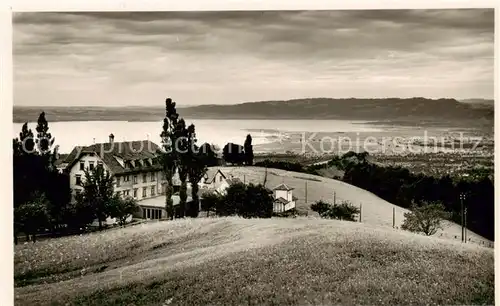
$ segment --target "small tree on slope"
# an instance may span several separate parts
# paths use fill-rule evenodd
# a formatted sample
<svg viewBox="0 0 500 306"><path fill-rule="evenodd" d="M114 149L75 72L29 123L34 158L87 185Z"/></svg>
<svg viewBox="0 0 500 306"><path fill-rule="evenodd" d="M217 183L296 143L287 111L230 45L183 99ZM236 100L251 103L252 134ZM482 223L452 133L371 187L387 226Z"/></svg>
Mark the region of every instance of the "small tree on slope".
<svg viewBox="0 0 500 306"><path fill-rule="evenodd" d="M438 230L438 229L442 229L442 220L449 218L449 213L444 211L444 206L439 202L431 202L429 203L424 203L420 206L413 204L410 212L404 214L405 219L401 227L403 230L407 230L413 232L422 233L428 236L434 235Z"/></svg>

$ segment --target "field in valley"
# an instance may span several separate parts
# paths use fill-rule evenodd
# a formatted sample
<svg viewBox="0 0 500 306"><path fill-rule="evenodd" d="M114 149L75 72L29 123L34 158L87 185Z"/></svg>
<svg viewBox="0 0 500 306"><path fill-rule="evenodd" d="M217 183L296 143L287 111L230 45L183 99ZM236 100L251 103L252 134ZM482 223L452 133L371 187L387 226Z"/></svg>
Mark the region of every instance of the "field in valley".
<svg viewBox="0 0 500 306"><path fill-rule="evenodd" d="M382 305L494 304L494 261L493 250L472 244L462 244L455 241L423 236L368 224L302 217L295 219L244 219L233 217L229 218L208 218L155 222L80 236L62 238L15 246L14 268L16 281L15 296L16 305L261 305L361 304Z"/></svg>

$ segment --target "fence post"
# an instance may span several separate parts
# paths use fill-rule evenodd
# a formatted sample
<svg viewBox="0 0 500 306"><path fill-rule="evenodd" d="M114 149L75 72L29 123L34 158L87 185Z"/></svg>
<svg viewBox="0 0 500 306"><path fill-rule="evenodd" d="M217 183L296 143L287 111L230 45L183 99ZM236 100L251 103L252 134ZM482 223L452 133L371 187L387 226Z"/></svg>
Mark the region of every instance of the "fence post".
<svg viewBox="0 0 500 306"><path fill-rule="evenodd" d="M465 243L467 243L467 207L465 207L464 210L464 233Z"/></svg>
<svg viewBox="0 0 500 306"><path fill-rule="evenodd" d="M393 205L393 228L395 228L395 208Z"/></svg>
<svg viewBox="0 0 500 306"><path fill-rule="evenodd" d="M362 203L360 203L360 211L359 218L359 222L362 222Z"/></svg>
<svg viewBox="0 0 500 306"><path fill-rule="evenodd" d="M305 183L305 203L307 207L307 180Z"/></svg>
<svg viewBox="0 0 500 306"><path fill-rule="evenodd" d="M333 201L334 206L336 203L336 193L334 190Z"/></svg>

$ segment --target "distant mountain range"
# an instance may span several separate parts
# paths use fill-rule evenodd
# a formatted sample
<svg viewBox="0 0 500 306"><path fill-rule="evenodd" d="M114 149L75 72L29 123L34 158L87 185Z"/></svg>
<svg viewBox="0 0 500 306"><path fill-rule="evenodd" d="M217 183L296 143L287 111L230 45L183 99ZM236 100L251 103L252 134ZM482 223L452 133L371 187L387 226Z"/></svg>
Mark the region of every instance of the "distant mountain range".
<svg viewBox="0 0 500 306"><path fill-rule="evenodd" d="M399 121L418 122L423 120L430 122L481 122L485 124L492 124L494 117L493 102L479 103L477 99L458 102L454 99L437 99L417 98L403 99L395 98L373 99L360 99L356 98L344 99L320 98L311 98L309 99L297 99L285 101L272 101L252 102L230 105L206 105L183 107L180 103L178 109L181 116L186 118L211 119L335 119L381 121ZM158 121L164 118L164 109L162 105L157 107L18 107L14 107L13 116L14 122L36 121L39 113L45 110L48 121Z"/></svg>

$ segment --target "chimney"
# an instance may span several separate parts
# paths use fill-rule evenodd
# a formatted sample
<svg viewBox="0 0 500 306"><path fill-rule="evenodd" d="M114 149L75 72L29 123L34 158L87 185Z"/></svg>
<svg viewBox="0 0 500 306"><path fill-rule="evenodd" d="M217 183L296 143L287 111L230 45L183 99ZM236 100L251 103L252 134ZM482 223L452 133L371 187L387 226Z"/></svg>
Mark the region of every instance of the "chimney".
<svg viewBox="0 0 500 306"><path fill-rule="evenodd" d="M109 136L109 143L113 144L114 142L114 135L111 133Z"/></svg>

